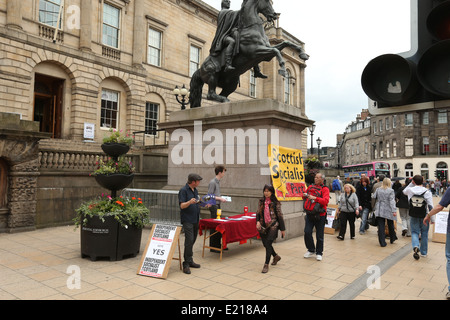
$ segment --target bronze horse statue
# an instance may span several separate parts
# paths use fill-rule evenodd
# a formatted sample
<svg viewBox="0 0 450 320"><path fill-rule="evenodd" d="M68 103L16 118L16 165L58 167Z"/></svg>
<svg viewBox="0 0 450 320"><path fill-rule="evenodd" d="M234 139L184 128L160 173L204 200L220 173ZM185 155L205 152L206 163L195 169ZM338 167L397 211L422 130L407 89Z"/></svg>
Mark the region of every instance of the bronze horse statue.
<svg viewBox="0 0 450 320"><path fill-rule="evenodd" d="M244 0L242 7L237 13L239 16L239 22L237 27L237 35L236 48L237 54L233 55L232 70L225 71L224 57L225 53L225 49L218 57L209 55L198 70L193 75L190 84L190 95L189 99L191 108L201 107L202 91L205 82L209 87L207 95L207 99L219 102L229 102L228 96L235 91L239 83L239 76L263 61L269 61L276 57L280 65L279 74L286 77L285 63L280 51L287 47L290 47L298 51L301 59L307 60L309 57L301 47L289 41L285 41L277 45L272 47L264 30L264 21L259 15L263 15L269 23L273 23L280 15L274 11L270 0ZM219 95L215 92L217 87L221 87L222 91Z"/></svg>

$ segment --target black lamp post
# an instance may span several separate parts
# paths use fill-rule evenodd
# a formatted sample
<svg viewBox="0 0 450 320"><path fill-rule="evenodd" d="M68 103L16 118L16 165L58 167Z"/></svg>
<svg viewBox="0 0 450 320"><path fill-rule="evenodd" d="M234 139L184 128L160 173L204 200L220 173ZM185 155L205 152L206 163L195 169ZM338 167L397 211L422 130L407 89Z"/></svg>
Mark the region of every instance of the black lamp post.
<svg viewBox="0 0 450 320"><path fill-rule="evenodd" d="M316 125L314 124L310 127L309 128L311 136L311 154L312 156L314 152L313 149L313 134L316 127Z"/></svg>
<svg viewBox="0 0 450 320"><path fill-rule="evenodd" d="M189 104L189 101L187 100L189 97L189 92L186 88L184 84L180 90L177 85L173 91L174 96L175 94L176 99L181 105L181 110L185 110L187 105ZM181 100L180 102L179 96L181 96Z"/></svg>
<svg viewBox="0 0 450 320"><path fill-rule="evenodd" d="M318 158L320 164L320 145L322 141L319 136L316 141L316 142L318 146Z"/></svg>

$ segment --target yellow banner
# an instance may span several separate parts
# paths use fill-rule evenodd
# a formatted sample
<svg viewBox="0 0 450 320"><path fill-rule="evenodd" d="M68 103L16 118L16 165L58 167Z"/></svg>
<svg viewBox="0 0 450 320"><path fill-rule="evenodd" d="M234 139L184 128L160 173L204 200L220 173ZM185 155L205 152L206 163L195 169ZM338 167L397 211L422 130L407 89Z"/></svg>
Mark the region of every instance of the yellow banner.
<svg viewBox="0 0 450 320"><path fill-rule="evenodd" d="M269 164L271 173L272 181L278 200L285 201L302 200L302 195L306 190L305 178L302 154L301 150L282 147L275 145L269 145L268 148Z"/></svg>

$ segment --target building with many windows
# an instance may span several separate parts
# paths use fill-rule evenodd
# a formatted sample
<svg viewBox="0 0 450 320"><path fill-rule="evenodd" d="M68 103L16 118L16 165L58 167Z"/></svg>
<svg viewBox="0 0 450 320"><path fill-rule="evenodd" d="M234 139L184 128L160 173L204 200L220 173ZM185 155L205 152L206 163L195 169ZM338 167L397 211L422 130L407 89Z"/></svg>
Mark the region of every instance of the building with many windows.
<svg viewBox="0 0 450 320"><path fill-rule="evenodd" d="M129 154L137 170L133 187L158 188L165 185L167 177L167 133L158 130L158 124L169 120L171 112L181 108L172 92L175 86L189 85L190 77L208 55L216 28L218 10L199 0L4 0L0 4L0 113L17 116L10 123L31 121L37 123L36 131L49 137L40 140L35 179L31 187L24 187L36 203L35 224L41 226L69 222L81 200L98 193L99 187L88 175L95 167L96 157L101 155L100 143L110 128L135 134L135 145ZM265 80L257 79L249 72L241 77L239 89L229 97L232 101L264 98L273 99L298 107L305 116L304 81L305 63L290 48L283 51L289 76L284 78L277 75L277 61L261 63L262 72L270 78ZM15 183L15 166L5 150L1 148L3 142L0 137L0 189L9 196L0 201L0 230L7 229L11 214L10 186ZM265 29L272 45L287 39L299 45L305 44L275 24ZM204 98L203 107L213 104ZM306 152L306 131L303 143Z"/></svg>
<svg viewBox="0 0 450 320"><path fill-rule="evenodd" d="M391 168L391 176L396 177L412 177L417 174L421 174L427 179L436 179L435 171L439 171L440 179L448 179L448 169L450 165L450 159L448 147L450 104L442 102L440 108L409 111L383 115L370 115L367 109L362 110L361 115L358 115L357 119L348 126L342 141L341 151L343 161L341 165L348 165L374 161L384 161L389 163Z"/></svg>

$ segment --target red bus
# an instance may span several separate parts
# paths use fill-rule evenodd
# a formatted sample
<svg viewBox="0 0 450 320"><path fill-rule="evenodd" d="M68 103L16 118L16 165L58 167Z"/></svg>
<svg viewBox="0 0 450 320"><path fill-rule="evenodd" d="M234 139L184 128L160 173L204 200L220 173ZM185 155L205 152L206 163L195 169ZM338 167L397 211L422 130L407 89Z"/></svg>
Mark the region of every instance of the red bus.
<svg viewBox="0 0 450 320"><path fill-rule="evenodd" d="M385 176L390 178L390 165L385 162L369 162L371 163L358 164L346 166L343 166L345 178L361 178L361 174L365 174L371 181L381 174L385 175Z"/></svg>

